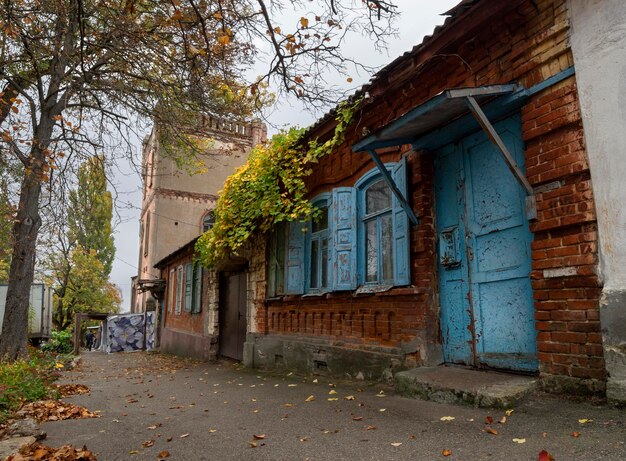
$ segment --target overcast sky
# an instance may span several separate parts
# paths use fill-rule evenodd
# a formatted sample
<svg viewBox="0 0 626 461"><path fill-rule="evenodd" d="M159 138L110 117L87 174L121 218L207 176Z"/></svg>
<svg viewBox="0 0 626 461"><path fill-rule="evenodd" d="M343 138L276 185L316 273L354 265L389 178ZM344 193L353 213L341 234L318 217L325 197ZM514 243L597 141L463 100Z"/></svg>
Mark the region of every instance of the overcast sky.
<svg viewBox="0 0 626 461"><path fill-rule="evenodd" d="M115 228L116 255L113 265L111 279L122 291L123 296L122 311L128 311L130 307L130 277L137 274L139 235L139 209L141 205L141 181L136 169L130 165L124 165L117 170L113 179L117 192L117 213L121 221ZM371 66L385 65L420 42L425 35L430 35L435 27L443 22L444 18L440 15L455 5L460 0L395 0L401 15L397 23L399 37L389 39L387 53L379 53L374 50L370 40L353 36L350 42L346 42L345 54ZM310 114L295 100L281 101L266 115L270 135L279 128L291 125L307 126L316 120L321 114ZM352 84L357 88L369 80L370 76L354 74ZM140 159L140 147L138 144L135 158ZM300 13L294 13L295 22L300 17Z"/></svg>

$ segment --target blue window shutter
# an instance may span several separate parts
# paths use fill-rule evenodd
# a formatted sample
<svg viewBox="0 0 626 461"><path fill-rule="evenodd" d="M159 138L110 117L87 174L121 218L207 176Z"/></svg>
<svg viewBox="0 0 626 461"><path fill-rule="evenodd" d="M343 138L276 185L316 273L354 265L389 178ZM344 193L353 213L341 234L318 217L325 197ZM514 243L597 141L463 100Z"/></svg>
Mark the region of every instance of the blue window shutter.
<svg viewBox="0 0 626 461"><path fill-rule="evenodd" d="M304 293L304 263L305 235L302 229L307 225L300 222L290 222L288 225L287 262L286 263L286 294L300 294Z"/></svg>
<svg viewBox="0 0 626 461"><path fill-rule="evenodd" d="M407 215L394 193L392 201L392 212L394 264L394 285L410 285L409 241L409 221ZM407 188L407 163L404 156L399 163L392 169L392 176L396 185L404 197L408 199Z"/></svg>
<svg viewBox="0 0 626 461"><path fill-rule="evenodd" d="M185 288L184 311L191 312L192 308L192 295L193 273L193 268L192 264L186 264L185 269Z"/></svg>
<svg viewBox="0 0 626 461"><path fill-rule="evenodd" d="M202 300L202 291L203 269L200 264L196 264L194 267L193 292L192 313L197 313L201 312Z"/></svg>
<svg viewBox="0 0 626 461"><path fill-rule="evenodd" d="M356 233L357 225L357 207L356 200L357 196L356 189L349 187L341 187L332 190L331 217L331 278L332 282L331 286L333 290L354 290L357 286L357 237Z"/></svg>

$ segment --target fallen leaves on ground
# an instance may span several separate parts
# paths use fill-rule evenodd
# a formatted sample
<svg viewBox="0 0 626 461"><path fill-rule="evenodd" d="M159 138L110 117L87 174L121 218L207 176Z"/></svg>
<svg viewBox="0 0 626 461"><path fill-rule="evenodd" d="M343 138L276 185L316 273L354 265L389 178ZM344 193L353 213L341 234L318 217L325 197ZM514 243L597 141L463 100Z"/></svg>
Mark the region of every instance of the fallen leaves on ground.
<svg viewBox="0 0 626 461"><path fill-rule="evenodd" d="M165 450L160 452L159 451L158 458L168 458L170 456L170 452Z"/></svg>
<svg viewBox="0 0 626 461"><path fill-rule="evenodd" d="M581 437L580 436L580 432L577 432L575 431L571 433L571 436L575 438Z"/></svg>
<svg viewBox="0 0 626 461"><path fill-rule="evenodd" d="M306 402L311 402L315 400L315 396L314 395L310 395L305 401Z"/></svg>
<svg viewBox="0 0 626 461"><path fill-rule="evenodd" d="M589 423L593 421L592 419L580 419L577 421L581 424L585 424Z"/></svg>
<svg viewBox="0 0 626 461"><path fill-rule="evenodd" d="M253 434L253 438L256 440L261 440L266 438L266 434Z"/></svg>
<svg viewBox="0 0 626 461"><path fill-rule="evenodd" d="M54 448L37 443L31 445L27 445L21 448L18 454L6 458L7 461L41 461L45 460L64 461L96 461L97 459L93 453L85 448L79 449L71 445L64 445L58 448Z"/></svg>
<svg viewBox="0 0 626 461"><path fill-rule="evenodd" d="M485 419L485 424L489 425L493 423L493 417L491 416L487 416Z"/></svg>
<svg viewBox="0 0 626 461"><path fill-rule="evenodd" d="M444 416L439 419L442 421L451 421L455 419L455 417L453 416Z"/></svg>
<svg viewBox="0 0 626 461"><path fill-rule="evenodd" d="M511 440L515 443L522 444L526 442L526 439L524 438L514 438Z"/></svg>
<svg viewBox="0 0 626 461"><path fill-rule="evenodd" d="M514 411L513 409L510 409L505 411L505 415L508 417L511 416Z"/></svg>
<svg viewBox="0 0 626 461"><path fill-rule="evenodd" d="M83 384L62 384L58 385L53 385L58 391L62 397L67 397L67 396L88 394L90 391L89 387Z"/></svg>
<svg viewBox="0 0 626 461"><path fill-rule="evenodd" d="M90 418L96 418L101 416L90 411L83 407L78 406L61 401L49 400L41 400L43 401L32 402L27 404L20 410L20 414L30 417L41 423L47 421L57 421L69 419Z"/></svg>
<svg viewBox="0 0 626 461"><path fill-rule="evenodd" d="M538 461L554 461L554 459L546 450L542 450L539 454L538 457Z"/></svg>
<svg viewBox="0 0 626 461"><path fill-rule="evenodd" d="M504 416L497 422L500 424L505 424L507 420L506 416Z"/></svg>
<svg viewBox="0 0 626 461"><path fill-rule="evenodd" d="M452 452L449 450L445 450L445 448L442 452L442 456L447 457L452 455Z"/></svg>
<svg viewBox="0 0 626 461"><path fill-rule="evenodd" d="M155 443L154 440L147 440L142 443L142 446L148 448L148 447L152 447L154 444Z"/></svg>
<svg viewBox="0 0 626 461"><path fill-rule="evenodd" d="M498 431L497 430L490 427L487 427L485 430L486 433L493 435L498 435Z"/></svg>
<svg viewBox="0 0 626 461"><path fill-rule="evenodd" d="M394 442L390 444L393 445L391 446L398 447L402 445L402 442Z"/></svg>

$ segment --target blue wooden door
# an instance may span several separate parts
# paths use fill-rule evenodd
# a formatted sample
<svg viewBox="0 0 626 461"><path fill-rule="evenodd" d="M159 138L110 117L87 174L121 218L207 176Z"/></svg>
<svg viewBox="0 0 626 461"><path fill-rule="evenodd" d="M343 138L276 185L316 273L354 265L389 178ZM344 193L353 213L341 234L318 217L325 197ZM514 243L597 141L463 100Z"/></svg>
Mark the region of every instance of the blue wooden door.
<svg viewBox="0 0 626 461"><path fill-rule="evenodd" d="M496 148L483 133L479 132L457 143L444 147L436 157L436 183L437 226L439 238L439 286L444 357L449 362L533 372L537 369L533 298L529 275L531 266L530 245L532 239L525 213L525 192L511 174ZM496 128L517 162L523 168L524 162L519 118L514 117L497 124Z"/></svg>

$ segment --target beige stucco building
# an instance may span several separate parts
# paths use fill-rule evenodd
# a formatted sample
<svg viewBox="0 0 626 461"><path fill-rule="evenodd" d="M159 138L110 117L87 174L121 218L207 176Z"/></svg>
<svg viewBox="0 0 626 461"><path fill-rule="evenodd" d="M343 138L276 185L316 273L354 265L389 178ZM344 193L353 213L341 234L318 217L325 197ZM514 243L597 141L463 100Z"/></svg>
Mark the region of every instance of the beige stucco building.
<svg viewBox="0 0 626 461"><path fill-rule="evenodd" d="M140 219L140 244L138 260L139 273L133 284L136 291L131 302L131 312L143 312L157 306L151 294L146 289L159 279L159 271L153 267L155 263L200 235L210 225L211 213L215 206L218 194L226 178L245 162L252 146L266 139L266 128L263 123L256 121L246 123L234 122L222 118L203 116L201 127L191 137L196 144L202 146L203 153L190 164L180 165L163 146L157 129L144 139L142 150L143 194Z"/></svg>

